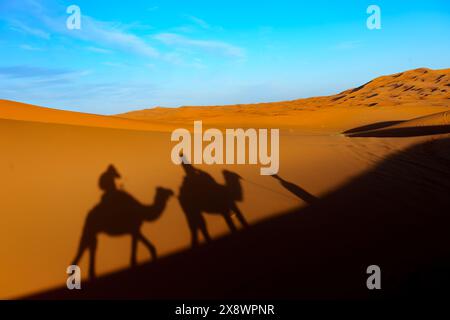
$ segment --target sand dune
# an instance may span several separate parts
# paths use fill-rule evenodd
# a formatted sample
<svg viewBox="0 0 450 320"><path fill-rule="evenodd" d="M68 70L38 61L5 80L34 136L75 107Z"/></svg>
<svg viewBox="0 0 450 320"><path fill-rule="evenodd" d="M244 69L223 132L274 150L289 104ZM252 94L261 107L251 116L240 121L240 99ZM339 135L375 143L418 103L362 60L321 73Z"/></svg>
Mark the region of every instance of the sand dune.
<svg viewBox="0 0 450 320"><path fill-rule="evenodd" d="M311 134L338 133L362 125L368 125L386 120L397 121L429 115L435 113L447 111L450 103L450 69L434 70L423 68L392 75L379 77L357 88L347 90L336 95L270 103L265 103L242 105L166 108L160 107L130 112L113 116L104 116L45 108L6 100L0 100L0 118L7 119L99 127L166 132L179 127L191 128L193 121L201 119L206 127L260 127L285 129L289 131Z"/></svg>
<svg viewBox="0 0 450 320"><path fill-rule="evenodd" d="M390 122L380 123L369 126L365 126L358 128L349 130L345 132L348 136L355 137L396 137L415 136L439 134L450 133L450 111L425 116L416 118L406 121L397 121L394 123Z"/></svg>
<svg viewBox="0 0 450 320"><path fill-rule="evenodd" d="M395 125L395 127L411 127L415 126L419 127L434 126L446 126L450 125L450 112L449 111L421 117L417 118Z"/></svg>
<svg viewBox="0 0 450 320"><path fill-rule="evenodd" d="M344 131L359 127L381 123L392 125L401 121L432 114L436 115L411 121L409 125L416 128L431 124L448 125L449 70L418 69L391 76L381 77L359 88L348 90L338 95L276 103L252 105L169 109L151 109L118 116L102 116L55 110L0 100L0 135L7 138L0 139L0 172L3 182L0 186L2 225L7 232L0 233L0 298L18 297L63 285L66 278L65 270L74 257L87 213L102 198L97 181L109 164L114 164L122 176L119 186L143 203L151 204L157 187L171 188L177 195L184 175L182 168L170 162L171 145L169 130L180 126L191 128L193 120L203 120L206 126L229 127L279 127L283 129L280 139L280 180L259 175L259 165L213 166L202 165L197 168L208 172L219 184L224 184L223 168L242 175L243 199L238 205L251 226L294 209L303 210L311 199L321 199L349 184L355 177L362 176L391 155L399 153L418 144L441 137L371 138L354 139L340 134ZM143 233L154 243L161 257L189 247L190 235L186 220L177 198L173 197L159 220L144 224ZM99 238L97 269L100 275L127 268L130 262L130 237L109 237L102 234ZM333 203L332 220L320 219L304 226L313 225L318 235L300 239L297 250L321 238L321 226L326 226L326 232L334 232L333 225L345 225L355 217L339 210L346 205ZM230 232L222 217L207 216L207 225L214 240ZM378 170L372 176L386 177L386 181L375 187L383 188L404 164L396 162L387 169ZM140 264L149 260L148 252L140 246L138 257ZM84 279L87 274L88 259L87 254L80 262ZM421 185L421 179L406 180L405 184L412 189ZM396 208L408 208L407 197L402 196ZM353 215L362 215L365 209L354 208ZM310 259L321 254L309 251ZM378 202L376 189L371 200ZM272 232L278 234L285 224ZM414 156L415 162L420 163L422 158ZM389 203L389 198L383 198L381 203ZM306 218L314 220L315 212ZM291 224L300 228L302 222ZM431 156L441 153L437 149ZM350 203L351 196L343 202ZM419 250L429 250L426 245ZM243 238L252 237L243 233Z"/></svg>
<svg viewBox="0 0 450 320"><path fill-rule="evenodd" d="M16 120L49 123L54 123L71 125L95 127L113 128L134 130L153 131L167 131L168 129L167 125L150 121L143 122L129 119L125 119L112 116L106 116L60 110L42 107L6 100L0 100L0 119Z"/></svg>
<svg viewBox="0 0 450 320"><path fill-rule="evenodd" d="M232 126L282 128L309 133L326 133L340 132L356 126L386 120L403 120L448 110L450 102L450 69L436 70L422 68L397 74L377 78L357 88L347 90L336 95L270 103L204 107L156 108L130 112L118 116L132 119L147 120L154 120L181 125L200 119L207 125L219 127L227 127Z"/></svg>
<svg viewBox="0 0 450 320"><path fill-rule="evenodd" d="M157 187L169 188L178 193L184 174L182 169L170 162L171 145L169 133L76 126L8 120L0 120L0 134L9 139L1 139L0 173L4 182L0 184L2 225L7 232L0 233L1 279L0 298L15 297L61 285L65 282L65 269L74 257L88 211L99 202L102 194L97 181L109 164L114 164L122 176L118 184L144 204L151 204ZM405 147L414 142L408 139L397 142L387 140L364 143L340 136L300 136L285 134L280 139L280 177L299 186L316 197L336 188L372 165L374 158L371 153L379 157ZM220 183L225 183L221 171L227 169L237 173L244 178L242 182L244 200L237 204L251 225L262 219L291 208L306 205L305 201L297 197L283 187L278 180L260 175L258 165L212 166L203 165L198 167L208 172ZM176 198L171 198L165 211L158 221L144 224L143 233L153 242L162 257L190 245L190 233L182 210ZM128 267L130 256L130 240L128 236L112 237L100 235L96 269L100 275ZM229 232L226 224L221 217L207 216L208 229L214 238ZM138 258L141 263L149 260L149 253L140 246ZM83 271L83 277L87 276L88 255L84 255L80 264Z"/></svg>

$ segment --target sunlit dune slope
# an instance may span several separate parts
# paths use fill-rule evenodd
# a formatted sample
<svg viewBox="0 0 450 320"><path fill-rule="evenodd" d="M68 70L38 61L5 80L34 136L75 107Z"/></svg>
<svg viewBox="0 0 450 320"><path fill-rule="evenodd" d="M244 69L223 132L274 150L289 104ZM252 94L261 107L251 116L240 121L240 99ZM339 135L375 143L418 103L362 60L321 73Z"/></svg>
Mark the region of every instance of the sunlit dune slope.
<svg viewBox="0 0 450 320"><path fill-rule="evenodd" d="M84 126L93 127L115 128L122 129L138 130L167 131L167 126L151 121L144 122L130 119L125 119L112 116L106 116L84 113L60 110L36 106L28 104L6 100L0 100L0 118L3 119L27 121L47 123L53 123Z"/></svg>
<svg viewBox="0 0 450 320"><path fill-rule="evenodd" d="M65 286L29 297L35 299L132 299L283 299L384 299L388 298L443 299L448 297L450 257L450 235L448 231L450 202L448 191L450 187L450 138L418 143L399 152L395 152L381 160L371 169L363 173L308 207L292 210L276 217L263 220L253 225L251 229L219 239L210 245L180 252L136 269L128 269L103 277L95 282L84 283L83 290L67 290ZM366 286L366 267L375 262L382 268L382 290L368 290ZM383 141L389 139L365 139Z"/></svg>
<svg viewBox="0 0 450 320"><path fill-rule="evenodd" d="M90 209L100 201L102 193L98 184L99 176L113 163L121 175L118 185L145 204L151 204L157 187L171 188L177 195L185 172L181 167L172 163L170 156L172 145L169 133L91 127L9 120L0 120L0 134L6 139L0 139L2 154L0 161L0 174L4 182L0 185L2 226L7 231L0 234L0 255L2 259L0 266L0 298L21 296L64 284L66 279L65 270L74 257L81 235L85 219ZM340 135L328 136L308 136L284 134L280 136L280 177L319 198L368 168L385 155L415 143L416 138L400 139L366 139L362 141ZM243 200L237 204L250 224L293 207L304 206L306 202L283 187L280 181L269 176L260 176L260 165L202 165L196 167L209 173L220 184L226 183L221 170L230 170L242 176ZM160 257L190 245L190 235L185 216L177 198L173 196L162 216L155 222L144 223L142 232L156 246ZM129 266L130 252L130 240L128 236L112 237L101 234L98 239L97 270L100 275ZM214 238L229 231L223 218L210 214L206 219L210 234ZM140 247L138 257L140 262L148 261L149 255L145 247ZM84 278L87 274L88 255L84 255L80 263Z"/></svg>

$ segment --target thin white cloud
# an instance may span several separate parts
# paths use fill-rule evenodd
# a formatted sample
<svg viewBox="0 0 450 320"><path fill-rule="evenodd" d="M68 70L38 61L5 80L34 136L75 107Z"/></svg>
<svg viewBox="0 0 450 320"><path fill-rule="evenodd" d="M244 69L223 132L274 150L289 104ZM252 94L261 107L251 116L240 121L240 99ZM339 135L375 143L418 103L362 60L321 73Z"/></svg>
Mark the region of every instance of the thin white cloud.
<svg viewBox="0 0 450 320"><path fill-rule="evenodd" d="M56 16L49 13L43 7L38 10L33 10L33 18L38 19L41 23L50 32L28 27L22 23L16 21L12 26L19 30L47 39L51 36L49 32L79 39L94 44L93 47L101 46L105 49L117 49L148 57L155 58L159 56L159 52L143 39L139 37L131 32L127 31L128 26L120 23L116 23L100 21L86 15L81 12L81 29L70 30L66 28L66 23L67 15ZM137 27L134 23L131 27Z"/></svg>
<svg viewBox="0 0 450 320"><path fill-rule="evenodd" d="M65 30L65 34L85 40L104 45L105 46L113 48L117 48L124 51L131 52L148 57L155 58L159 56L159 52L142 39L135 35L114 27L111 23L103 22L99 21L87 16L82 16L82 30Z"/></svg>
<svg viewBox="0 0 450 320"><path fill-rule="evenodd" d="M361 42L359 41L344 41L337 44L336 44L334 48L338 50L347 50L354 49L361 46Z"/></svg>
<svg viewBox="0 0 450 320"><path fill-rule="evenodd" d="M66 85L71 84L77 81L81 78L89 75L93 72L89 70L76 70L62 69L43 67L38 67L26 65L18 65L12 66L0 67L0 85L10 89L14 88L22 90L30 90L40 88L53 88L56 86Z"/></svg>
<svg viewBox="0 0 450 320"><path fill-rule="evenodd" d="M195 16L189 15L186 17L191 21L199 26L204 29L210 29L211 27L206 21Z"/></svg>
<svg viewBox="0 0 450 320"><path fill-rule="evenodd" d="M11 78L50 78L63 76L72 73L72 70L60 69L52 68L38 67L23 65L16 65L14 66L10 66L0 67L0 76Z"/></svg>
<svg viewBox="0 0 450 320"><path fill-rule="evenodd" d="M210 31L223 31L223 27L215 25L213 25L209 23L205 20L193 15L184 15L183 17L191 22L191 25L186 27L190 27L192 29L198 28Z"/></svg>
<svg viewBox="0 0 450 320"><path fill-rule="evenodd" d="M119 68L127 66L127 64L119 62L106 61L101 63L104 65L110 67Z"/></svg>
<svg viewBox="0 0 450 320"><path fill-rule="evenodd" d="M44 49L37 47L32 46L27 44L23 44L19 46L19 48L24 50L31 51L43 51Z"/></svg>
<svg viewBox="0 0 450 320"><path fill-rule="evenodd" d="M200 69L204 69L208 66L202 63L201 59L196 58L192 59L185 59L184 54L176 50L173 52L168 53L163 56L163 60L171 64L184 67L190 67Z"/></svg>
<svg viewBox="0 0 450 320"><path fill-rule="evenodd" d="M30 35L47 40L51 39L50 38L50 33L49 33L37 28L27 26L27 25L21 22L16 20L12 20L9 26L11 30L17 31L26 34Z"/></svg>
<svg viewBox="0 0 450 320"><path fill-rule="evenodd" d="M64 14L58 15L41 6L28 6L31 10L34 19L39 21L39 29L30 28L19 21L15 25L17 29L42 38L48 39L52 35L60 35L81 40L86 42L86 49L94 52L106 54L116 51L120 51L154 59L160 59L170 63L171 62L179 63L180 57L172 57L167 53L161 52L153 46L152 41L157 41L173 47L177 49L199 50L236 58L241 58L245 57L245 52L242 48L223 41L198 39L183 36L178 33L161 33L156 35L152 38L140 36L132 31L134 29L149 29L150 27L137 22L130 24L116 23L97 20L81 12L81 30L70 30L66 28L66 22L67 16ZM192 16L186 16L195 26L199 26L204 29L216 29L216 27L210 25L205 21L197 17ZM23 0L33 4L35 0ZM23 47L24 51L32 47ZM199 67L202 63L196 63Z"/></svg>
<svg viewBox="0 0 450 320"><path fill-rule="evenodd" d="M152 12L157 10L160 8L157 6L151 6L153 7L149 7L148 6L147 11Z"/></svg>
<svg viewBox="0 0 450 320"><path fill-rule="evenodd" d="M179 26L171 28L170 31L178 33L192 33L196 31L196 28L194 26L190 25L181 25L183 26Z"/></svg>
<svg viewBox="0 0 450 320"><path fill-rule="evenodd" d="M105 54L109 54L113 52L110 50L109 50L102 48L90 46L86 48L89 51L99 53Z"/></svg>
<svg viewBox="0 0 450 320"><path fill-rule="evenodd" d="M192 39L178 34L172 33L161 33L153 36L157 40L167 45L170 45L184 47L197 48L205 50L222 54L228 56L234 57L241 58L245 57L245 51L241 48L231 44L225 42L214 40L202 40Z"/></svg>

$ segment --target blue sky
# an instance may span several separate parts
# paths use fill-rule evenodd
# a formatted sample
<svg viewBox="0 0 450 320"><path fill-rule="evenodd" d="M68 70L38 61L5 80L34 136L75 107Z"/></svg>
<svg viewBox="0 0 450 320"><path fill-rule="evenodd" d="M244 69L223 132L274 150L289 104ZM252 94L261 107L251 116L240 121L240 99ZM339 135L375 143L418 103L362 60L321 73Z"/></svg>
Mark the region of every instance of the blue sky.
<svg viewBox="0 0 450 320"><path fill-rule="evenodd" d="M0 0L0 98L13 100L62 109L103 114L112 114L155 106L212 105L276 101L331 94L359 85L377 76L419 67L450 68L450 0L408 1L361 1L298 1L189 0L135 1L75 0L68 1ZM381 9L382 30L370 30L366 27L367 7L376 3ZM81 30L70 30L66 28L67 7L74 4L81 8Z"/></svg>

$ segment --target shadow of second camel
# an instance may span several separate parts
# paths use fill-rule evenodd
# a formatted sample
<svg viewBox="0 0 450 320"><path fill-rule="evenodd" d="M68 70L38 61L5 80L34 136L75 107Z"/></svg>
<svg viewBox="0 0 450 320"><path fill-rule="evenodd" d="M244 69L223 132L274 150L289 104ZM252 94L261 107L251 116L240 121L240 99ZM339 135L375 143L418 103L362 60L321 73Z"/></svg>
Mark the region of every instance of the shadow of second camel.
<svg viewBox="0 0 450 320"><path fill-rule="evenodd" d="M222 215L231 232L236 232L237 228L232 219L232 212L236 217L244 228L249 227L248 223L235 202L243 200L243 191L240 181L242 178L237 174L231 171L224 170L225 185L220 184L215 181L213 177L206 172L196 168L191 164L182 162L182 166L185 172L185 176L179 191L179 203L186 217L191 234L191 243L194 248L199 244L198 234L200 231L206 242L211 242L211 237L209 233L203 213L216 214Z"/></svg>

